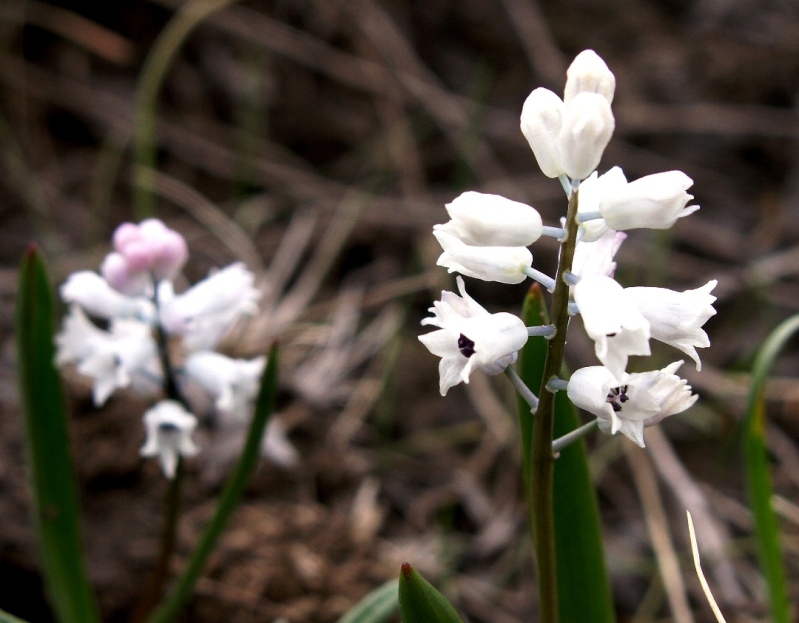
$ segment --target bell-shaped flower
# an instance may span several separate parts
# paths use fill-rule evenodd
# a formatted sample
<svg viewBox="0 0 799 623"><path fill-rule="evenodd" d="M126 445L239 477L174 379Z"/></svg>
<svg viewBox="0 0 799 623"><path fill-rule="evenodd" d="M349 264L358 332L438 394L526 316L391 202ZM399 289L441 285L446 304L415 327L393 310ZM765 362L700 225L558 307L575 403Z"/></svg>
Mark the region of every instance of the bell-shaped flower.
<svg viewBox="0 0 799 623"><path fill-rule="evenodd" d="M125 260L131 271L152 274L156 280L171 279L178 273L188 258L188 249L184 238L177 232L168 228L163 222L157 219L147 219L138 224L124 223L115 230L113 237L114 248Z"/></svg>
<svg viewBox="0 0 799 623"><path fill-rule="evenodd" d="M203 388L215 401L215 408L222 414L241 420L249 415L252 403L259 389L259 382L267 359L262 356L250 360L234 359L212 351L203 351L190 354L184 363L183 372L186 378Z"/></svg>
<svg viewBox="0 0 799 623"><path fill-rule="evenodd" d="M582 278L592 275L601 275L613 278L617 264L614 259L622 243L627 237L626 233L607 230L603 236L592 242L579 241L576 245L571 270L574 274Z"/></svg>
<svg viewBox="0 0 799 623"><path fill-rule="evenodd" d="M156 346L148 324L135 321L118 321L112 324L110 332L103 331L94 325L80 308L73 304L65 318L63 329L56 337L56 365L60 366L70 363L76 363L78 372L93 379L93 398L96 406L101 406L115 390L133 385L137 388L145 388L149 385L160 384L161 371L158 363Z"/></svg>
<svg viewBox="0 0 799 623"><path fill-rule="evenodd" d="M154 319L154 307L151 301L141 297L126 296L116 289L112 288L99 274L91 271L81 271L71 274L59 290L61 297L65 302L77 304L92 316L104 319L113 319L130 318L150 322Z"/></svg>
<svg viewBox="0 0 799 623"><path fill-rule="evenodd" d="M526 99L523 106L520 122L521 130L527 140L542 171L547 177L556 178L564 173L561 162L558 144L558 138L561 128L565 106L563 101L553 92L544 88L536 88Z"/></svg>
<svg viewBox="0 0 799 623"><path fill-rule="evenodd" d="M462 296L446 291L442 292L442 297L430 310L434 316L423 319L422 324L437 326L441 329L418 337L420 341L434 354L442 358L439 365L441 395L446 395L448 389L461 382L468 383L471 372L478 368L489 374L498 374L515 361L518 352L528 340L526 325L517 317L504 312L490 314L466 294L462 279L458 279L458 286Z"/></svg>
<svg viewBox="0 0 799 623"><path fill-rule="evenodd" d="M677 292L669 289L649 287L636 287L626 288L625 292L635 303L641 313L649 321L651 337L681 350L694 360L697 370L701 370L701 362L695 348L709 347L710 343L708 336L702 327L716 311L712 305L717 299L710 293L717 284L717 280L711 280L702 287L682 292Z"/></svg>
<svg viewBox="0 0 799 623"><path fill-rule="evenodd" d="M183 336L186 349L190 351L212 350L241 317L254 314L257 310L257 301L261 295L254 285L254 276L242 263L235 263L210 275L186 291L178 295L174 295L171 282L163 281L159 289L160 319L162 325L168 333Z"/></svg>
<svg viewBox="0 0 799 623"><path fill-rule="evenodd" d="M542 233L542 221L538 212L531 206L496 195L469 191L461 194L445 207L451 219L447 224L433 226L435 231L440 231L453 235L467 245L478 246L527 247L538 239Z"/></svg>
<svg viewBox="0 0 799 623"><path fill-rule="evenodd" d="M143 418L146 431L146 440L140 451L141 457L159 457L162 469L165 476L170 479L174 479L179 457L193 457L199 452L192 439L192 435L197 425L196 417L184 409L182 405L175 401L165 400L158 403L144 414Z"/></svg>
<svg viewBox="0 0 799 623"><path fill-rule="evenodd" d="M576 94L564 110L558 138L558 151L563 172L572 179L581 180L588 178L597 167L614 130L615 124L609 101L603 96L597 93L583 91Z"/></svg>
<svg viewBox="0 0 799 623"><path fill-rule="evenodd" d="M677 219L685 217L699 209L698 205L686 206L693 196L685 192L694 182L681 171L670 171L643 177L627 184L608 189L600 195L598 210L609 228L617 230L625 230L638 228L666 229L673 226Z"/></svg>
<svg viewBox="0 0 799 623"><path fill-rule="evenodd" d="M628 183L621 168L614 167L602 175L598 175L596 171L581 183L578 192L578 216L588 213L598 214L601 197L614 193L618 188L624 188ZM603 218L595 218L580 224L580 240L584 242L591 242L597 240L606 234L610 229Z"/></svg>
<svg viewBox="0 0 799 623"><path fill-rule="evenodd" d="M437 265L446 267L449 272L458 272L464 275L487 281L493 281L509 284L521 283L527 277L523 269L531 267L533 258L531 252L525 247L485 246L476 246L468 245L452 234L439 229L432 232L444 250L438 259Z"/></svg>
<svg viewBox="0 0 799 623"><path fill-rule="evenodd" d="M564 91L564 102L568 106L575 96L582 92L591 92L600 94L607 99L608 103L612 103L616 84L615 77L606 64L593 50L585 50L576 56L567 71L567 79Z"/></svg>
<svg viewBox="0 0 799 623"><path fill-rule="evenodd" d="M620 432L640 446L644 447L643 428L659 422L666 417L687 410L699 397L691 394L691 389L684 380L674 374L683 362L679 361L671 364L664 369L642 373L624 373L620 379L603 366L595 366L579 369L569 379L567 393L571 401L577 406L597 416L599 427L603 432L614 434Z"/></svg>
<svg viewBox="0 0 799 623"><path fill-rule="evenodd" d="M581 315L586 332L595 343L595 354L617 379L621 378L626 368L628 357L632 355L650 355L649 341L650 333L649 323L639 310L635 302L615 280L602 275L590 275L580 279L573 289L575 302Z"/></svg>

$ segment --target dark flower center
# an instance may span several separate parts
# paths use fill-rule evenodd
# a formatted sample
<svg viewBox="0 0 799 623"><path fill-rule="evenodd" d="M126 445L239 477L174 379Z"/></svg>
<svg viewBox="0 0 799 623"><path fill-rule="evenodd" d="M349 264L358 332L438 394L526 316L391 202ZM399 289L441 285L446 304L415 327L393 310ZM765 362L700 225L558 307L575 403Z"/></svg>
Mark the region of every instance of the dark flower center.
<svg viewBox="0 0 799 623"><path fill-rule="evenodd" d="M475 354L475 350L474 349L475 343L464 335L460 334L458 341L458 347L460 351L464 356L468 358Z"/></svg>
<svg viewBox="0 0 799 623"><path fill-rule="evenodd" d="M625 385L619 387L611 388L610 392L608 393L606 401L612 406L613 410L617 413L622 410L622 404L630 400L626 393L629 386Z"/></svg>

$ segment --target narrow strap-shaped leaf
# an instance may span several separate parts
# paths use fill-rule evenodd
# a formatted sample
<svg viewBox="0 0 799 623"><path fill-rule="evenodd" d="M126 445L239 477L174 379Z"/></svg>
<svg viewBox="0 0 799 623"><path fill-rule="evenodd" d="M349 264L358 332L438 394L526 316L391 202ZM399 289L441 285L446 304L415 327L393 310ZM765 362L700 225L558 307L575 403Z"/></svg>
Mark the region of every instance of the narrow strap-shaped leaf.
<svg viewBox="0 0 799 623"><path fill-rule="evenodd" d="M393 579L378 587L364 597L339 619L336 623L384 623L398 610L398 579Z"/></svg>
<svg viewBox="0 0 799 623"><path fill-rule="evenodd" d="M0 609L0 623L29 623L24 620L14 616Z"/></svg>
<svg viewBox="0 0 799 623"><path fill-rule="evenodd" d="M248 479L258 460L263 435L268 421L273 411L277 392L278 366L278 348L276 343L270 351L266 367L264 371L254 413L241 456L222 493L214 516L207 526L184 571L177 581L173 592L149 619L150 623L166 623L174 618L190 596L207 560L225 527L231 514L238 504Z"/></svg>
<svg viewBox="0 0 799 623"><path fill-rule="evenodd" d="M559 623L612 623L615 619L612 597L605 564L599 512L594 488L589 471L585 443L581 440L563 449L555 463L554 478L554 510L556 543ZM540 388L546 351L545 338L531 337L519 356L518 371L527 387ZM536 502L530 499L530 450L532 442L532 416L526 403L519 400L519 413L524 477L529 507ZM558 438L581 425L576 410L564 392L559 392L555 401L554 437ZM549 322L540 285L535 284L530 290L523 305L522 318L527 326L545 325Z"/></svg>
<svg viewBox="0 0 799 623"><path fill-rule="evenodd" d="M19 391L25 423L25 434L34 519L42 561L43 576L56 614L61 623L91 623L99 620L98 610L87 577L83 560L78 495L69 441L67 412L59 377L54 365L55 350L54 337L54 294L39 250L32 245L24 256L21 267L16 314Z"/></svg>
<svg viewBox="0 0 799 623"><path fill-rule="evenodd" d="M758 352L752 369L752 383L749 391L745 424L744 443L745 461L750 502L754 516L758 553L768 587L771 616L773 623L788 623L792 620L781 547L779 540L779 531L776 517L771 507L772 488L765 437L766 421L765 385L774 362L790 338L799 331L799 315L795 315L782 323L767 338Z"/></svg>
<svg viewBox="0 0 799 623"><path fill-rule="evenodd" d="M399 579L399 609L402 623L463 623L456 611L446 598L420 574L407 563L402 563Z"/></svg>

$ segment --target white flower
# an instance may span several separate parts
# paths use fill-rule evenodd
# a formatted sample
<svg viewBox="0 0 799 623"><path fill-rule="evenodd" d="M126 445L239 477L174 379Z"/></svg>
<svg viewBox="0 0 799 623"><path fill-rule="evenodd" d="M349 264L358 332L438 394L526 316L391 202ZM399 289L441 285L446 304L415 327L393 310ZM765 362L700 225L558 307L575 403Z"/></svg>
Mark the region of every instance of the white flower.
<svg viewBox="0 0 799 623"><path fill-rule="evenodd" d="M683 362L678 360L661 370L642 373L624 374L619 380L604 366L596 366L579 369L569 379L567 391L570 400L577 406L599 417L599 428L604 432L613 434L620 432L644 448L643 428L657 423L666 417L683 411L692 406L699 396L692 394L687 382L674 374Z"/></svg>
<svg viewBox="0 0 799 623"><path fill-rule="evenodd" d="M639 310L635 302L615 280L602 275L590 275L581 279L574 287L574 298L581 314L586 332L594 340L596 355L617 379L621 378L625 370L629 355L650 355L649 339L650 335L649 323Z"/></svg>
<svg viewBox="0 0 799 623"><path fill-rule="evenodd" d="M437 261L437 265L446 267L450 272L458 272L464 275L487 281L495 281L508 284L520 283L526 279L523 268L532 266L532 253L525 247L486 246L482 247L467 245L455 236L439 229L433 232L444 251Z"/></svg>
<svg viewBox="0 0 799 623"><path fill-rule="evenodd" d="M619 188L623 188L627 185L627 181L621 169L617 166L600 176L595 172L581 183L578 192L578 216L587 213L598 213L601 198L614 192ZM580 225L580 240L584 242L591 242L599 239L610 229L603 218L595 218Z"/></svg>
<svg viewBox="0 0 799 623"><path fill-rule="evenodd" d="M542 171L547 177L554 178L559 177L564 172L561 162L558 144L558 136L561 130L563 114L565 107L564 102L553 92L544 88L537 88L530 93L523 105L520 122L521 130L527 140Z"/></svg>
<svg viewBox="0 0 799 623"><path fill-rule="evenodd" d="M105 319L120 318L131 318L146 321L152 321L154 314L154 308L152 302L144 298L127 296L114 289L97 273L90 271L79 271L69 276L67 280L59 289L62 300L68 303L76 303L92 316Z"/></svg>
<svg viewBox="0 0 799 623"><path fill-rule="evenodd" d="M165 280L159 289L160 321L167 332L183 336L185 348L190 351L211 350L243 315L253 315L257 310L257 301L260 295L259 291L253 286L254 276L242 263L235 263L212 274L181 294L174 295L171 282Z"/></svg>
<svg viewBox="0 0 799 623"><path fill-rule="evenodd" d="M511 247L528 246L538 239L542 232L542 222L539 213L531 206L496 195L473 192L464 192L445 207L451 219L448 223L434 226L434 230L446 232L456 237L466 244L476 246L498 246Z"/></svg>
<svg viewBox="0 0 799 623"><path fill-rule="evenodd" d="M697 205L685 206L694 197L685 191L694 183L689 177L680 171L670 171L643 177L627 184L608 189L600 195L598 208L608 227L617 230L624 230L638 228L666 229L672 227L677 219L685 217L699 209Z"/></svg>
<svg viewBox="0 0 799 623"><path fill-rule="evenodd" d="M184 409L182 405L175 401L165 400L158 403L144 414L144 421L146 432L146 440L140 451L141 457L159 457L164 475L170 479L174 478L178 461L178 456L187 457L194 456L199 452L191 437L197 425L196 417Z"/></svg>
<svg viewBox="0 0 799 623"><path fill-rule="evenodd" d="M263 356L249 360L234 359L212 351L203 351L190 354L184 364L183 371L187 378L201 386L205 391L215 399L215 407L221 413L237 419L242 419L248 416L251 404L259 389L259 383L267 358Z"/></svg>
<svg viewBox="0 0 799 623"><path fill-rule="evenodd" d="M701 363L695 348L702 348L711 345L707 335L701 327L717 312L712 305L717 298L710 294L717 283L716 279L712 280L700 288L686 291L680 293L669 289L648 287L633 287L625 289L625 293L634 300L641 313L649 321L651 337L668 344L684 352L694 360L697 370L701 370Z"/></svg>
<svg viewBox="0 0 799 623"><path fill-rule="evenodd" d="M297 467L300 460L300 456L298 451L288 438L282 421L277 416L272 416L269 420L261 442L261 455L274 463L284 469L291 469Z"/></svg>
<svg viewBox="0 0 799 623"><path fill-rule="evenodd" d="M615 124L609 101L603 96L597 93L584 91L576 94L568 105L564 109L560 131L558 135L558 151L563 172L573 179L582 180L590 176L597 167L614 130Z"/></svg>
<svg viewBox="0 0 799 623"><path fill-rule="evenodd" d="M161 384L161 370L158 362L156 346L149 325L135 321L118 321L112 324L110 333L99 329L90 321L79 307L72 305L65 319L63 329L56 337L57 350L55 363L59 366L74 362L79 372L94 379L93 388L93 398L96 406L101 406L116 389L132 385L144 388L149 384Z"/></svg>
<svg viewBox="0 0 799 623"><path fill-rule="evenodd" d="M564 91L564 101L567 106L578 93L585 92L598 93L607 99L608 103L612 103L616 84L614 75L603 60L592 50L585 50L576 56L567 71L567 79Z"/></svg>
<svg viewBox="0 0 799 623"><path fill-rule="evenodd" d="M608 277L614 276L617 265L614 259L622 243L627 237L626 233L607 230L603 236L592 242L577 241L572 263L572 272L580 277L584 277L592 275L602 275Z"/></svg>
<svg viewBox="0 0 799 623"><path fill-rule="evenodd" d="M448 389L461 382L468 383L471 372L478 368L489 374L498 374L515 361L517 352L523 347L529 336L523 322L517 317L504 312L490 314L466 294L463 282L459 277L458 284L462 297L447 291L442 292L441 301L437 301L431 310L433 317L424 319L421 324L439 326L439 330L420 336L419 340L435 355L442 357L439 366L441 396L446 395Z"/></svg>

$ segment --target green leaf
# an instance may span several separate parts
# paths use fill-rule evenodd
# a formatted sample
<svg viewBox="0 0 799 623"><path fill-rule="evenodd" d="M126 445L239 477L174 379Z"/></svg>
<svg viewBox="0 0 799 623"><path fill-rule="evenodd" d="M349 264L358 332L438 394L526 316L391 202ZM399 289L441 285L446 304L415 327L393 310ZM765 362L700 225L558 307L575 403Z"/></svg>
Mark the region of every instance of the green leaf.
<svg viewBox="0 0 799 623"><path fill-rule="evenodd" d="M232 513L238 505L249 477L258 461L262 438L268 421L273 411L277 392L278 368L278 348L276 344L271 348L263 375L254 413L243 449L235 469L229 478L222 493L214 516L206 528L183 573L177 581L173 592L149 619L150 623L166 623L174 618L190 596L194 586L201 574L208 557L212 552Z"/></svg>
<svg viewBox="0 0 799 623"><path fill-rule="evenodd" d="M29 623L24 620L14 616L0 609L0 623Z"/></svg>
<svg viewBox="0 0 799 623"><path fill-rule="evenodd" d="M58 619L63 623L91 623L99 620L98 610L87 577L83 561L78 495L70 449L67 411L58 373L54 365L55 350L54 337L54 296L44 262L37 248L31 245L24 257L21 265L16 314L19 390L25 423L25 435L34 520L41 554L44 580Z"/></svg>
<svg viewBox="0 0 799 623"><path fill-rule="evenodd" d="M554 513L556 544L559 615L560 623L612 623L615 619L612 597L605 564L599 511L588 465L585 443L581 440L563 449L555 463L554 480ZM546 340L538 336L529 339L519 357L517 369L525 384L536 391L541 385L547 346ZM532 415L526 403L519 399L519 415L524 477L529 516L534 500L530 500L530 457L532 441ZM554 437L558 438L578 427L580 423L576 410L564 392L558 392L555 403ZM542 290L537 284L531 287L523 305L522 318L527 326L549 324ZM564 370L562 377L568 378Z"/></svg>
<svg viewBox="0 0 799 623"><path fill-rule="evenodd" d="M402 623L463 623L456 611L446 598L424 578L407 563L402 563L399 580L399 609Z"/></svg>
<svg viewBox="0 0 799 623"><path fill-rule="evenodd" d="M771 619L774 623L788 623L792 620L782 553L780 545L777 519L771 507L772 487L765 436L766 418L765 385L774 362L788 341L799 329L799 315L795 315L782 323L768 336L758 352L752 369L752 382L748 397L744 436L744 455L750 501L755 521L755 530L760 561L768 585Z"/></svg>
<svg viewBox="0 0 799 623"><path fill-rule="evenodd" d="M398 580L394 579L385 583L368 594L340 618L336 623L384 623L395 613L398 607Z"/></svg>

